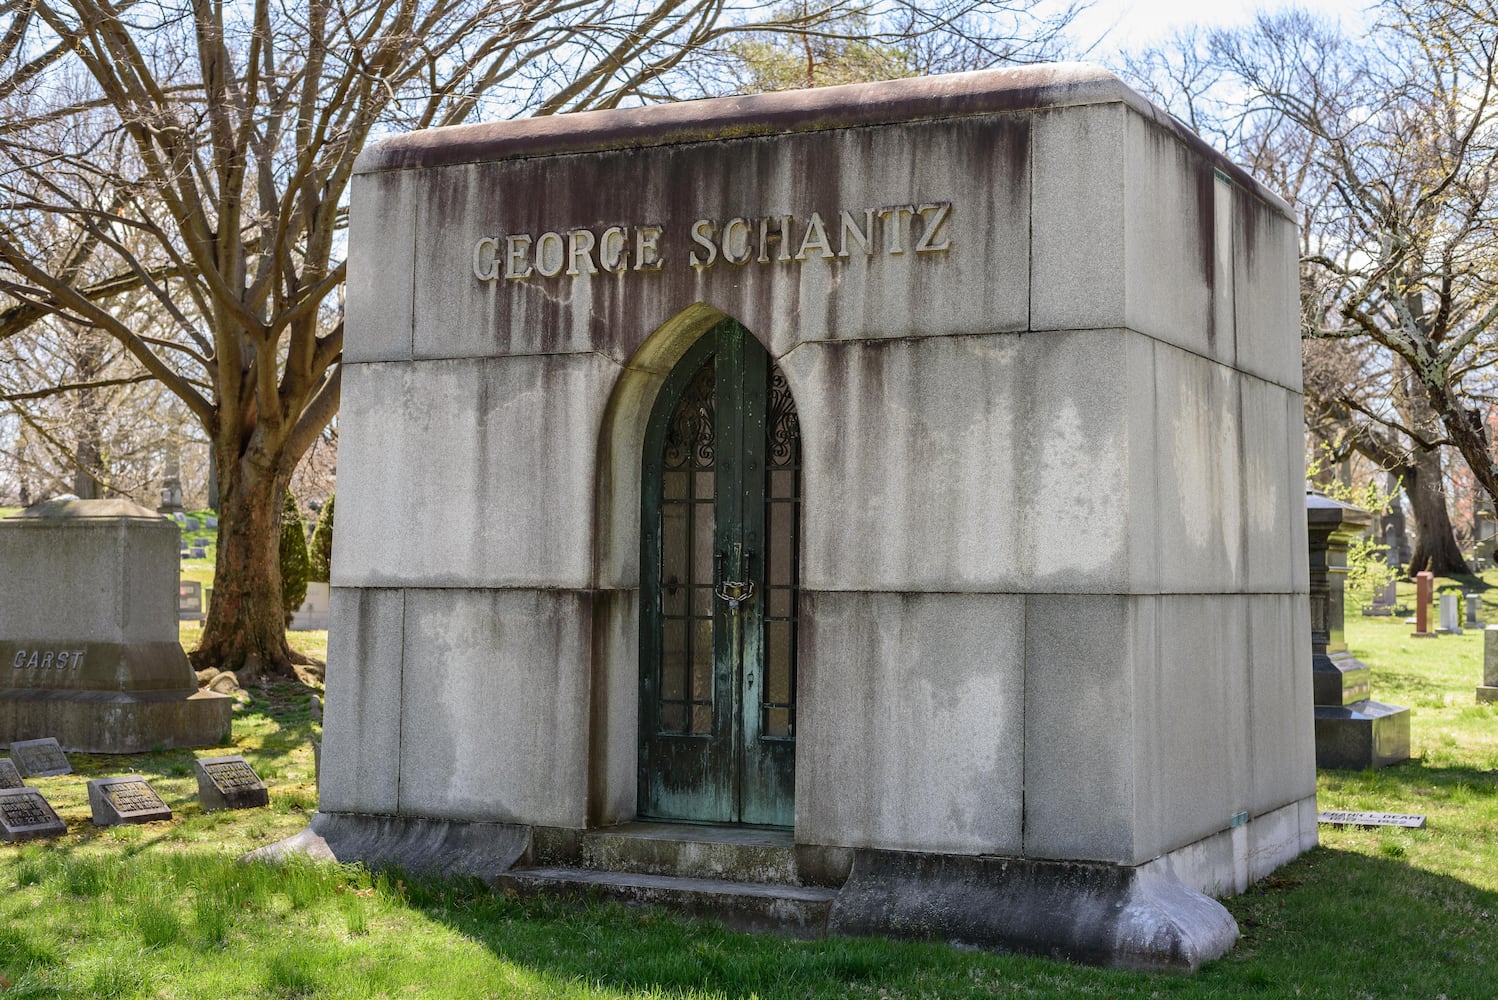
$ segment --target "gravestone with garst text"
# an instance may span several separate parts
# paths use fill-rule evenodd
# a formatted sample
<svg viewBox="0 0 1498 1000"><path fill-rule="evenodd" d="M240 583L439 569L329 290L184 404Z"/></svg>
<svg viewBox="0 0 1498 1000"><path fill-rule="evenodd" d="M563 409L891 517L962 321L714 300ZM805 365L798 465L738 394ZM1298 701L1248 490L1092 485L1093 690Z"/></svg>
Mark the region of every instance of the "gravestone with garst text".
<svg viewBox="0 0 1498 1000"><path fill-rule="evenodd" d="M56 500L37 504L0 521L0 743L52 736L67 750L130 754L160 747L215 745L228 735L233 699L198 692L196 679L178 639L178 528L173 522L126 500Z"/></svg>
<svg viewBox="0 0 1498 1000"><path fill-rule="evenodd" d="M911 934L1142 968L1192 968L1230 948L1238 929L1212 894L1235 893L1316 843L1295 225L1285 203L1104 70L1065 64L440 129L379 142L360 155L353 184L321 812L288 849L473 872L516 890L646 897L627 868L714 879L719 897L795 933ZM766 881L783 886L781 917L763 917Z"/></svg>

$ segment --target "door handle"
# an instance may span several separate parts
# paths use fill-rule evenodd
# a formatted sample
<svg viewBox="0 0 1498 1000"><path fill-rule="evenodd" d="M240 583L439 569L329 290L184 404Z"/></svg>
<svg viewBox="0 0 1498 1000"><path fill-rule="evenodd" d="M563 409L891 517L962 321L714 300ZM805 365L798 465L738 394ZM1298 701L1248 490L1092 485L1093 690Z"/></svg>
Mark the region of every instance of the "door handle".
<svg viewBox="0 0 1498 1000"><path fill-rule="evenodd" d="M737 611L743 603L751 599L755 592L754 582L751 578L740 581L726 579L724 573L726 554L720 551L716 554L719 582L713 593L727 604L729 611ZM749 568L752 563L752 551L744 552L744 567L747 577Z"/></svg>

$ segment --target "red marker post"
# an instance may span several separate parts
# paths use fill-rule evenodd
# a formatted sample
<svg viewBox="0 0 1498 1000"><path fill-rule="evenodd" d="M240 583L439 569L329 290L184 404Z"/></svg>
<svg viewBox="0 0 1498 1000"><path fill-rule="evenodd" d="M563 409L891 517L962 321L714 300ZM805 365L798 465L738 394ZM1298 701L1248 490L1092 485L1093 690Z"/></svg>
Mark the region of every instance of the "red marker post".
<svg viewBox="0 0 1498 1000"><path fill-rule="evenodd" d="M1416 621L1416 631L1412 636L1422 638L1435 637L1436 633L1429 629L1429 612L1433 589L1433 574L1428 571L1416 573L1417 594Z"/></svg>

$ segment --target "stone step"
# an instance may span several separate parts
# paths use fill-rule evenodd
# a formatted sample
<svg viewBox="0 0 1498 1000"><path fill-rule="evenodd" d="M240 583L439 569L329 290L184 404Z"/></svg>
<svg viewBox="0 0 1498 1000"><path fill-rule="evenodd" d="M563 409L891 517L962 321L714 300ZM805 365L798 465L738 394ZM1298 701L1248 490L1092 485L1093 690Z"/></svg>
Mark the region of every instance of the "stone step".
<svg viewBox="0 0 1498 1000"><path fill-rule="evenodd" d="M715 920L736 930L777 933L799 938L825 937L828 914L839 890L827 888L575 868L516 868L498 877L494 887L523 897L543 895L661 906L686 915Z"/></svg>
<svg viewBox="0 0 1498 1000"><path fill-rule="evenodd" d="M790 831L756 828L638 822L590 831L582 836L580 867L598 870L690 878L787 885L803 885L797 851Z"/></svg>

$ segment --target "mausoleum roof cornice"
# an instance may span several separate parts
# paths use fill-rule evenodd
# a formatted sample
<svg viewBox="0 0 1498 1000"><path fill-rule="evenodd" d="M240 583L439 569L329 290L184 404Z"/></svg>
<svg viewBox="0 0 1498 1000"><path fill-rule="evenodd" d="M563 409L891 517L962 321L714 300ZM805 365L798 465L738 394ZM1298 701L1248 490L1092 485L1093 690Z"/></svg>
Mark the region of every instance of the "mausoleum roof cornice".
<svg viewBox="0 0 1498 1000"><path fill-rule="evenodd" d="M1168 113L1163 111L1107 70L1088 63L1054 63L878 82L709 99L434 128L386 139L365 149L356 162L355 172L363 174L514 159L738 139L760 136L1011 113L1091 104L1122 103L1169 131L1235 181L1292 218L1289 205Z"/></svg>

